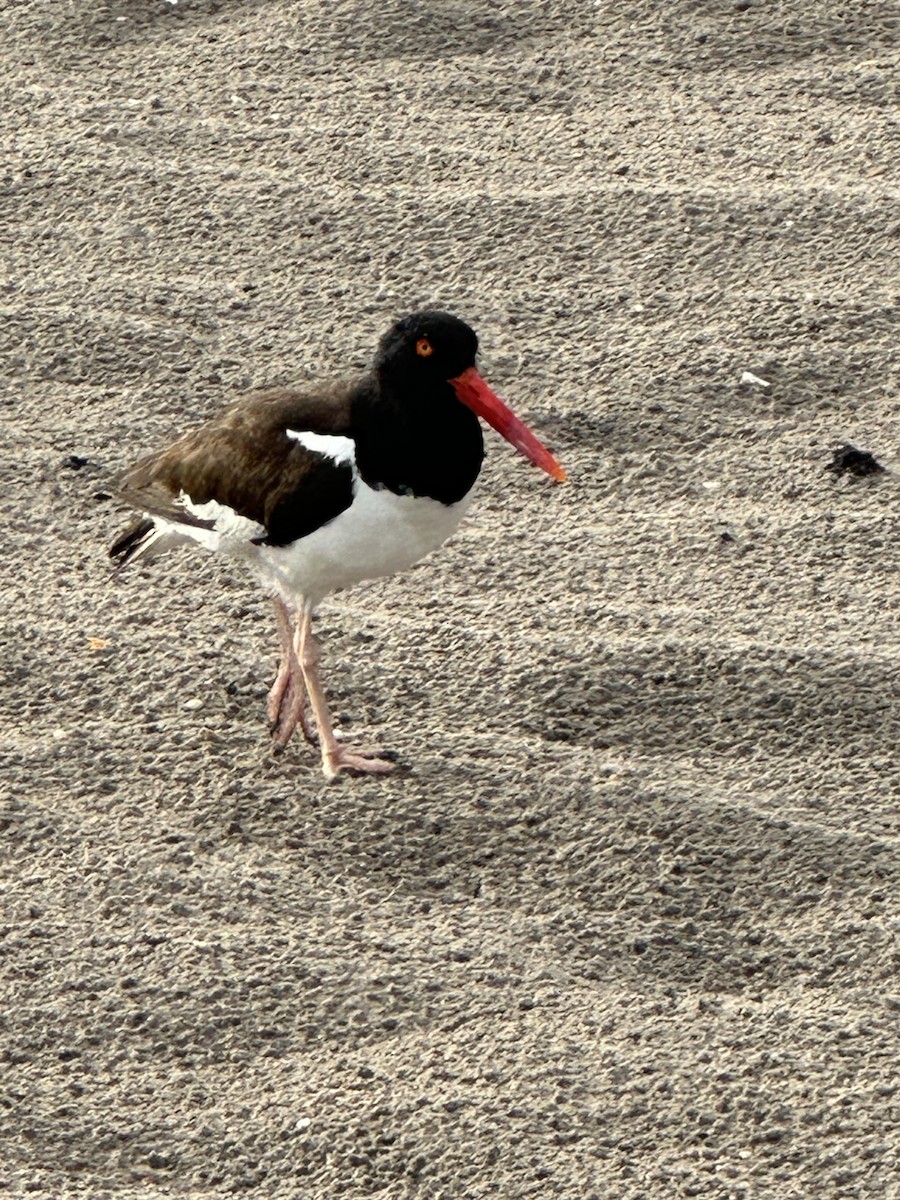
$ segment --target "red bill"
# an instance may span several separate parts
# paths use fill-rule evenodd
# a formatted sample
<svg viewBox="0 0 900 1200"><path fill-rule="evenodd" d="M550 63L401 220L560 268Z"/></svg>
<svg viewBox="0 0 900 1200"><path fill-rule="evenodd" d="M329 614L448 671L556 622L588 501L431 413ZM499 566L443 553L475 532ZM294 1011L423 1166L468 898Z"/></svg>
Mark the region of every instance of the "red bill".
<svg viewBox="0 0 900 1200"><path fill-rule="evenodd" d="M565 470L551 453L526 426L491 389L473 366L449 381L459 400L481 417L528 459L558 481L565 481L567 477Z"/></svg>

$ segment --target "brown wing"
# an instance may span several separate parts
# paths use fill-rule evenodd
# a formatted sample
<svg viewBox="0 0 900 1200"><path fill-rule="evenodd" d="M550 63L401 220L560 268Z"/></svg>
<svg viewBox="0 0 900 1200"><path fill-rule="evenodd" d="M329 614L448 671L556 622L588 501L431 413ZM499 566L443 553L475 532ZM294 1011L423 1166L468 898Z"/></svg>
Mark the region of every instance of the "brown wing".
<svg viewBox="0 0 900 1200"><path fill-rule="evenodd" d="M344 511L352 501L352 469L311 451L285 433L288 429L349 437L352 388L345 386L313 395L284 389L251 392L216 418L185 435L164 450L141 459L117 478L114 485L123 499L133 507L180 524L210 527L214 524L190 513L178 502L182 492L198 505L213 500L266 527L266 543L281 546L309 533Z"/></svg>

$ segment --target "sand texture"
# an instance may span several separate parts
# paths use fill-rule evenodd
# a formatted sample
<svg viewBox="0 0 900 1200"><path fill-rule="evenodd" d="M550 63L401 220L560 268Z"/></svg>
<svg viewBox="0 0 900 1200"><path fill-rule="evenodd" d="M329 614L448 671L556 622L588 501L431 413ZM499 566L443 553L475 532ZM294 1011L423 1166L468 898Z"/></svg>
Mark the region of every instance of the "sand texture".
<svg viewBox="0 0 900 1200"><path fill-rule="evenodd" d="M887 1200L898 1195L900 996L895 956L900 718L897 521L900 508L899 7L832 0L608 3L252 0L6 0L0 13L2 124L2 748L0 831L0 1195L52 1198L199 1197L641 1200ZM359 586L321 607L328 690L347 737L396 751L404 768L390 779L326 783L308 746L271 756L263 710L277 650L269 603L241 571L186 552L110 580L105 548L129 515L108 493L112 474L253 386L355 373L395 316L426 304L458 311L481 333L483 374L566 463L572 483L555 487L491 433L478 503L458 536L403 577ZM825 470L843 442L871 452L889 471L867 477Z"/></svg>

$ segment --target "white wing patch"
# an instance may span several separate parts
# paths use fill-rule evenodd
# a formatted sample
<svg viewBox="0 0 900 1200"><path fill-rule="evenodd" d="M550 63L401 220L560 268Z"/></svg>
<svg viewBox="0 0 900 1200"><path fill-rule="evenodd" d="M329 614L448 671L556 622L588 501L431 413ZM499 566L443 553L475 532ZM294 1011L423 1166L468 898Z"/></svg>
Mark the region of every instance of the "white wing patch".
<svg viewBox="0 0 900 1200"><path fill-rule="evenodd" d="M355 465L355 443L351 438L337 435L323 435L310 431L298 431L287 429L286 434L290 439L298 441L306 449L330 459L337 465Z"/></svg>
<svg viewBox="0 0 900 1200"><path fill-rule="evenodd" d="M198 518L215 523L212 531L227 539L250 540L265 533L264 527L250 518L240 515L230 507L213 500L202 503L195 502L182 490L178 499L183 508ZM190 528L185 531L191 533Z"/></svg>

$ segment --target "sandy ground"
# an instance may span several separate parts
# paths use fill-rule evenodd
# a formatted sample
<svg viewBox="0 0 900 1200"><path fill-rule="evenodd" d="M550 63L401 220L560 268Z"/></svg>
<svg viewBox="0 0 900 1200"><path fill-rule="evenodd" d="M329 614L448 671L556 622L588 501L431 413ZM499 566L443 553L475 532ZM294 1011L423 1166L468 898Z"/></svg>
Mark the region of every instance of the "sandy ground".
<svg viewBox="0 0 900 1200"><path fill-rule="evenodd" d="M427 3L9 0L2 10L3 192L2 358L3 734L0 949L0 1193L17 1197L348 1197L792 1200L898 1197L896 917L900 636L896 549L899 473L860 478L826 472L834 446L850 441L898 473L898 8L892 3ZM492 436L477 512L442 552L404 576L338 596L321 611L331 695L350 736L396 750L406 769L392 779L325 783L305 746L271 757L263 714L276 648L269 606L246 578L186 554L110 582L104 550L127 516L106 491L111 473L255 384L308 380L358 369L394 316L426 303L459 311L481 332L484 373L566 461L573 483L557 489Z"/></svg>

